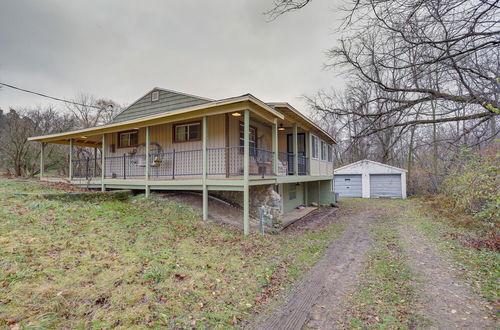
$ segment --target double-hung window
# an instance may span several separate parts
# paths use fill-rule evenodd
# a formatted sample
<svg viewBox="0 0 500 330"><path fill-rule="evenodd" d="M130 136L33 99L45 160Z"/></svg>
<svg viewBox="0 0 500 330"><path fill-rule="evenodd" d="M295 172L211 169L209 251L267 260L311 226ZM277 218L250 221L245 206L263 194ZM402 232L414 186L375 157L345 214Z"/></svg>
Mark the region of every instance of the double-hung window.
<svg viewBox="0 0 500 330"><path fill-rule="evenodd" d="M296 199L297 195L297 192L296 183L289 183L289 200L293 200Z"/></svg>
<svg viewBox="0 0 500 330"><path fill-rule="evenodd" d="M197 141L201 139L201 122L192 122L194 123L176 124L174 126L174 142L178 142Z"/></svg>
<svg viewBox="0 0 500 330"><path fill-rule="evenodd" d="M332 162L333 160L333 149L332 145L328 145L328 162Z"/></svg>
<svg viewBox="0 0 500 330"><path fill-rule="evenodd" d="M121 148L130 147L134 147L138 145L138 132L139 131L136 130L132 131L122 132L118 133L118 146Z"/></svg>
<svg viewBox="0 0 500 330"><path fill-rule="evenodd" d="M321 160L325 160L327 159L327 155L326 144L324 141L321 141Z"/></svg>

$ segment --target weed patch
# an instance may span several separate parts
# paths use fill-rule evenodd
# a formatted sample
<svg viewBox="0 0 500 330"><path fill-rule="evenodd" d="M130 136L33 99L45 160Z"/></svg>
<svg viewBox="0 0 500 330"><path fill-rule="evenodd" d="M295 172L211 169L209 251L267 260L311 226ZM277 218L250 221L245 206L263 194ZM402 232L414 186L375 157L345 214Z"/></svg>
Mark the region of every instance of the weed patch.
<svg viewBox="0 0 500 330"><path fill-rule="evenodd" d="M447 217L433 209L429 209L428 205L423 202L413 204L409 204L403 215L406 219L408 225L412 225L422 232L425 236L436 244L440 250L448 256L465 280L470 283L487 299L496 307L500 306L500 300L497 293L500 292L500 284L498 280L500 277L500 253L498 253L498 234L492 237L478 232L476 228L468 228L461 226L457 226L455 221Z"/></svg>

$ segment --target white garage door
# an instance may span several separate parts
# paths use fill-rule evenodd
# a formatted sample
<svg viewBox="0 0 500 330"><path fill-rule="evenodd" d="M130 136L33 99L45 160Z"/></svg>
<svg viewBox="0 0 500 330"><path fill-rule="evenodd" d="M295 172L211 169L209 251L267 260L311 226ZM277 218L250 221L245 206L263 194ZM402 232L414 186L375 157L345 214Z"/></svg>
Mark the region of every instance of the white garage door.
<svg viewBox="0 0 500 330"><path fill-rule="evenodd" d="M402 198L401 181L401 174L370 174L370 198L381 198L385 197L390 198Z"/></svg>
<svg viewBox="0 0 500 330"><path fill-rule="evenodd" d="M334 182L335 186L334 188L335 192L339 194L340 197L362 197L362 182L361 175L334 175Z"/></svg>

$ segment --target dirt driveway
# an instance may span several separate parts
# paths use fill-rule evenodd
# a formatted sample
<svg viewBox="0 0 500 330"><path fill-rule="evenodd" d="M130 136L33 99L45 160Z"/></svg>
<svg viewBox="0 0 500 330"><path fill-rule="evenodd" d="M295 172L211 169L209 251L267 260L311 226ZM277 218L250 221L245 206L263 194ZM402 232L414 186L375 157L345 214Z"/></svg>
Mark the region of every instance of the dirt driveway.
<svg viewBox="0 0 500 330"><path fill-rule="evenodd" d="M340 238L331 242L323 257L278 307L261 316L250 328L255 329L321 329L344 328L347 324L341 322L352 307L348 298L351 292L364 284L359 281L365 271L366 258L374 247L374 227L384 218L394 218L396 213L391 203L391 212L385 207L387 202L370 200L357 200L352 202L352 209L340 212L340 220L346 222L346 229ZM495 324L485 309L486 302L461 281L453 268L443 257L439 257L436 248L417 231L405 231L403 218L393 233L398 236L405 251L411 255L405 260L409 268L419 270L411 280L410 285L415 287L416 296L415 308L428 322L416 326L433 329L468 328L495 329ZM412 253L408 247L412 240L416 242L417 253Z"/></svg>

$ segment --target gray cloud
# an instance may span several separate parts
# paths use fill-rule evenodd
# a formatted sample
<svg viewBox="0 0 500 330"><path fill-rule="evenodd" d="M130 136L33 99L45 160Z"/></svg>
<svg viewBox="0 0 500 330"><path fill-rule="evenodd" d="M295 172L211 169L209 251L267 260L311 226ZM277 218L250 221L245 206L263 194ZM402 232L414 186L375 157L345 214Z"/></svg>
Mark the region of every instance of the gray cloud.
<svg viewBox="0 0 500 330"><path fill-rule="evenodd" d="M299 99L302 94L310 94L319 89L342 85L341 80L332 72L323 70L324 51L334 45L336 37L332 32L340 15L334 11L336 0L313 1L308 7L270 22L262 13L271 6L272 0L254 0L242 1L230 0L128 1L4 0L0 4L0 81L60 97L70 98L81 92L87 92L99 97L110 98L120 103L130 103L151 88L157 86L215 98L222 98L250 92L265 101L287 101L300 107L304 103ZM0 107L54 104L47 100L3 88L0 91Z"/></svg>

